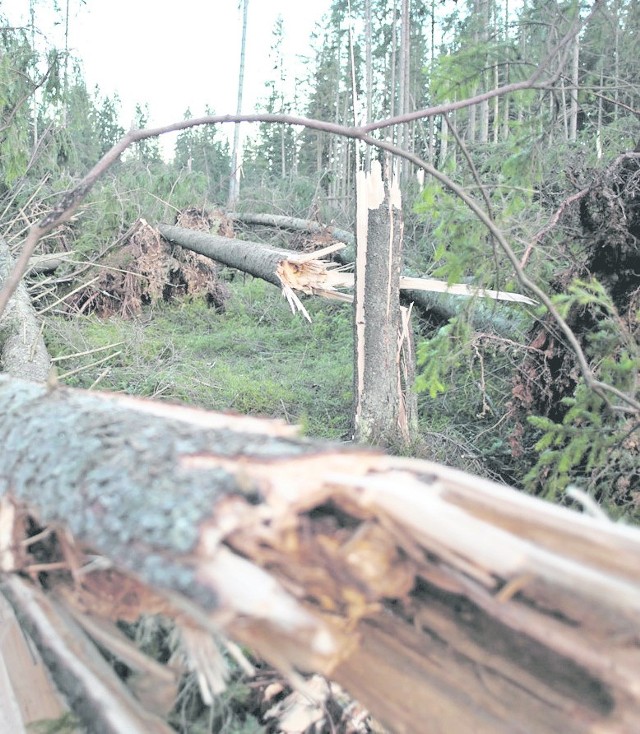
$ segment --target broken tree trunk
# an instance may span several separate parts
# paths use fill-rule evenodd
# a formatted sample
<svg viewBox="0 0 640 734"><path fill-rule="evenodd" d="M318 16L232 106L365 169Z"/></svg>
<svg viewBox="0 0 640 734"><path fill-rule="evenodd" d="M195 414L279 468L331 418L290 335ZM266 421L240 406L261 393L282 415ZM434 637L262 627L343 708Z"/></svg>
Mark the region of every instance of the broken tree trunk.
<svg viewBox="0 0 640 734"><path fill-rule="evenodd" d="M0 368L12 375L35 380L46 380L51 366L50 357L46 348L39 323L29 297L25 284L21 283L8 303L6 309L0 316ZM8 245L0 237L0 287L13 268L13 262Z"/></svg>
<svg viewBox="0 0 640 734"><path fill-rule="evenodd" d="M281 288L282 284L276 273L278 263L292 253L282 250L278 250L256 243L239 240L232 240L228 238L171 225L160 224L157 229L163 237L169 241L216 260L224 264L265 280Z"/></svg>
<svg viewBox="0 0 640 734"><path fill-rule="evenodd" d="M143 612L169 614L180 624L231 635L295 678L295 671L317 671L342 684L394 732L519 732L534 733L634 732L640 730L640 537L639 531L575 513L472 476L424 461L393 458L373 451L304 440L283 423L219 414L116 395L54 388L2 376L0 380L0 567L5 575L20 572L46 581L46 595L76 614L130 621ZM7 597L25 613L17 594L12 575L3 584ZM49 534L21 541L49 527Z"/></svg>
<svg viewBox="0 0 640 734"><path fill-rule="evenodd" d="M226 238L175 226L160 224L158 230L165 239L193 251L207 256L226 265L237 269L281 287L293 310L298 310L310 321L309 315L296 294L296 290L301 292L349 302L351 297L335 289L348 286L353 277L336 271L335 264L322 259L324 255L331 253L343 246L335 244L313 253L303 254L277 249L258 243Z"/></svg>
<svg viewBox="0 0 640 734"><path fill-rule="evenodd" d="M414 359L412 352L413 339L409 310L401 306L399 299L403 244L403 221L398 181L388 173L383 182L382 167L378 161L373 161L369 172L359 171L356 178L357 192L358 243L356 264L355 305L354 433L357 440L374 445L399 447L408 444L415 431Z"/></svg>
<svg viewBox="0 0 640 734"><path fill-rule="evenodd" d="M475 296L508 301L510 296L525 303L533 303L528 299L518 298L517 294L487 290L470 286L451 287L448 283L429 278L418 278L405 274L400 277L401 302L408 306L414 303L433 317L434 323L445 323L460 313L460 301L458 296ZM255 224L332 238L348 246L336 251L333 256L341 265L352 266L355 262L355 238L353 234L332 225L324 225L314 221L279 215L245 213L228 215L230 219L248 224ZM509 312L493 303L487 304L477 303L471 317L475 328L482 331L496 332L501 335L516 338L522 334L513 321L513 312ZM420 287L412 288L412 283L420 283Z"/></svg>

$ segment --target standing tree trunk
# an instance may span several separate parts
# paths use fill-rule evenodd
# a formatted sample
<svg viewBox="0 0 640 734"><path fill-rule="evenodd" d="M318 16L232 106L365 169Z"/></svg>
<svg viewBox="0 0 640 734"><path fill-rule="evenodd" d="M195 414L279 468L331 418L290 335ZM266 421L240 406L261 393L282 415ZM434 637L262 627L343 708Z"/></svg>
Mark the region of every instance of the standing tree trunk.
<svg viewBox="0 0 640 734"><path fill-rule="evenodd" d="M401 0L401 32L400 55L399 82L399 113L404 114L409 111L410 101L410 57L411 53L410 42L410 0ZM399 146L407 150L412 148L409 125L405 123L399 127ZM404 161L398 161L398 168L399 174L403 181L406 181L409 172L408 163Z"/></svg>
<svg viewBox="0 0 640 734"><path fill-rule="evenodd" d="M576 142L577 138L578 106L579 65L580 45L578 33L573 40L571 75L570 107L569 130L568 138L570 142Z"/></svg>
<svg viewBox="0 0 640 734"><path fill-rule="evenodd" d="M371 0L365 0L365 41L366 93L366 116L365 120L366 124L372 123L373 115L373 73L372 50L372 15ZM371 148L367 146L365 152L365 169L369 170L371 159Z"/></svg>
<svg viewBox="0 0 640 734"><path fill-rule="evenodd" d="M380 163L373 160L370 172L360 171L357 175L357 254L356 263L354 433L356 440L386 446L405 445L410 439L415 412L408 396L413 380L412 371L411 338L408 312L399 306L399 288L402 259L403 227L399 183L387 168L384 182Z"/></svg>
<svg viewBox="0 0 640 734"><path fill-rule="evenodd" d="M228 210L233 211L236 209L239 195L240 177L240 126L237 122L234 127L234 134L232 152L231 171L228 204ZM239 115L242 113L242 104L244 81L246 42L248 11L248 6L249 0L243 0L242 36L241 45L236 114Z"/></svg>
<svg viewBox="0 0 640 734"><path fill-rule="evenodd" d="M480 91L485 92L489 87L489 80L487 46L489 35L489 28L491 21L491 15L488 0L477 0L476 11L478 15L479 31L476 38L481 45L481 52L482 60L480 64L485 67L485 71L481 75L481 87ZM479 106L479 142L482 144L487 144L489 139L489 100L483 100Z"/></svg>

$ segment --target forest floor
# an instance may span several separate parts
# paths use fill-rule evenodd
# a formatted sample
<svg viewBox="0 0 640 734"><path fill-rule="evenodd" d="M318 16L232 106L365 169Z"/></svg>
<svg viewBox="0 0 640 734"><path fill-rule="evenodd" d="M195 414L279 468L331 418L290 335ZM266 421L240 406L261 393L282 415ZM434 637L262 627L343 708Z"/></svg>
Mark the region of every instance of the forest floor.
<svg viewBox="0 0 640 734"><path fill-rule="evenodd" d="M348 305L314 298L304 299L312 323L292 311L278 290L262 280L223 271L231 295L222 311L209 307L201 296L145 307L141 316L127 319L117 316L100 318L95 315L47 315L45 338L62 383L71 387L114 391L161 400L186 403L207 409L282 419L300 426L303 434L316 438L341 441L351 441L353 362L352 312ZM467 414L451 406L468 402L468 394L454 389L446 396L431 401L426 394L419 395L419 433L406 453L449 464L481 475L499 478L488 454L474 445Z"/></svg>
<svg viewBox="0 0 640 734"><path fill-rule="evenodd" d="M47 320L46 341L62 382L68 386L116 391L163 400L184 402L212 410L228 410L284 420L301 425L306 434L339 441L349 438L352 391L352 334L350 310L342 304L330 304L314 299L306 303L313 322L291 313L289 306L273 286L250 277L237 276L229 285L232 294L223 313L208 307L202 298L148 307L140 318L77 316L53 316Z"/></svg>

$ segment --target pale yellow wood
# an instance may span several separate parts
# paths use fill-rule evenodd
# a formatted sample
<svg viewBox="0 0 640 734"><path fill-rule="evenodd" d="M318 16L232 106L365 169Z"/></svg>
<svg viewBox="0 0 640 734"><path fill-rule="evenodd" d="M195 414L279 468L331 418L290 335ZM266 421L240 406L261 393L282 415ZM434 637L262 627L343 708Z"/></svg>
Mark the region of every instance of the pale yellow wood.
<svg viewBox="0 0 640 734"><path fill-rule="evenodd" d="M68 710L61 696L53 684L38 652L21 628L11 607L4 597L0 594L0 731L15 734L21 734L29 724L39 721L59 718Z"/></svg>

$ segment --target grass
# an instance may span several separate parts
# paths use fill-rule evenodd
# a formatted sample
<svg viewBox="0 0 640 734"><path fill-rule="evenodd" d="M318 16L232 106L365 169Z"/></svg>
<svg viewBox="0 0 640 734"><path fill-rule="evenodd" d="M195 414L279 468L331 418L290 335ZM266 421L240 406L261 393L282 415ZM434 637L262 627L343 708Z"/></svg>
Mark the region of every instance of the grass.
<svg viewBox="0 0 640 734"><path fill-rule="evenodd" d="M262 281L246 278L231 282L232 295L225 313L217 313L198 300L177 305L156 307L136 320L50 317L47 322L47 343L53 358L70 357L57 362L62 383L87 389L96 382L99 389L183 402L214 410L232 410L243 413L283 418L290 422L301 424L308 435L333 439L345 438L349 433L352 393L352 338L350 309L341 305L310 298L306 304L312 319L311 325L299 315L294 316L276 288ZM112 345L117 346L94 354L76 357L70 355ZM115 356L96 366L89 365L117 351Z"/></svg>

